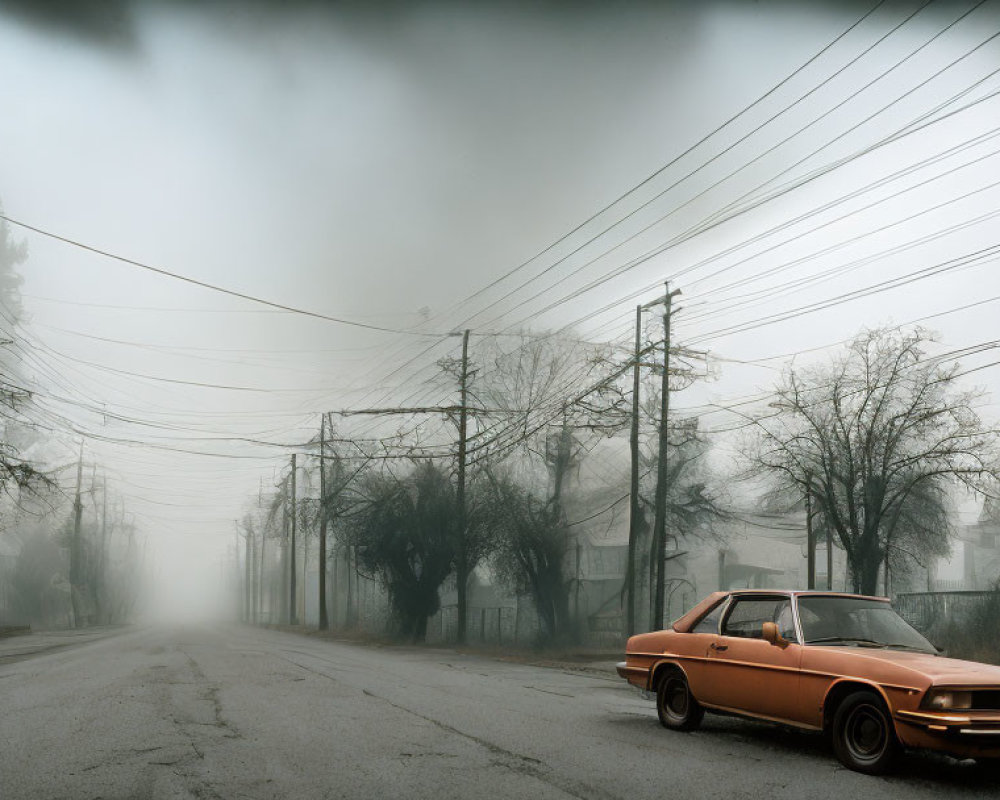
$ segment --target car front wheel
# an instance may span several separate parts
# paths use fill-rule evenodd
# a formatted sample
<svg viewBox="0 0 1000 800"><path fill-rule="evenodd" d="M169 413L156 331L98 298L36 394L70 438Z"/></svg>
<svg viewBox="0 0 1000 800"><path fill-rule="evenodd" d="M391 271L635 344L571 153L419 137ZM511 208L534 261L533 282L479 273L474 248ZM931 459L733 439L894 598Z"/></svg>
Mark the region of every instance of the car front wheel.
<svg viewBox="0 0 1000 800"><path fill-rule="evenodd" d="M659 720L663 726L674 730L689 731L698 727L704 715L704 710L691 694L685 676L678 671L672 670L660 680L657 690L657 708Z"/></svg>
<svg viewBox="0 0 1000 800"><path fill-rule="evenodd" d="M850 769L869 774L881 774L890 767L898 751L899 747L888 711L880 697L869 691L858 691L845 698L836 711L833 722L833 746L838 759Z"/></svg>

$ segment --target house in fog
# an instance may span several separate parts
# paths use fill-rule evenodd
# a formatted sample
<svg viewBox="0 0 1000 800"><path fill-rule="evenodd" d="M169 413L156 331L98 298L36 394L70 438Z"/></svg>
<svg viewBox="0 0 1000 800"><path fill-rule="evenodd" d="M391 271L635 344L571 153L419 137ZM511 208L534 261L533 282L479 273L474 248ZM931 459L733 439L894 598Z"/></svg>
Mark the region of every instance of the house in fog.
<svg viewBox="0 0 1000 800"><path fill-rule="evenodd" d="M1000 512L995 501L986 501L978 523L965 526L960 533L963 574L963 584L960 588L966 590L987 590L995 588L1000 580Z"/></svg>

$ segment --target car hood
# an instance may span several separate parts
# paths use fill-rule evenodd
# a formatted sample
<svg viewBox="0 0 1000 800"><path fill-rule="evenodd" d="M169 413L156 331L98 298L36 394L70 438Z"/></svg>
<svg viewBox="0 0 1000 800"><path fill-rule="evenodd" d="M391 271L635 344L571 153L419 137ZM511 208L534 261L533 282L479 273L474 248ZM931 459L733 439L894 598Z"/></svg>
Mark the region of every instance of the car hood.
<svg viewBox="0 0 1000 800"><path fill-rule="evenodd" d="M891 663L923 675L936 685L949 685L1000 686L1000 667L981 663L949 658L933 654L900 650L859 649L855 653L861 657ZM843 651L843 647L831 647L826 649Z"/></svg>

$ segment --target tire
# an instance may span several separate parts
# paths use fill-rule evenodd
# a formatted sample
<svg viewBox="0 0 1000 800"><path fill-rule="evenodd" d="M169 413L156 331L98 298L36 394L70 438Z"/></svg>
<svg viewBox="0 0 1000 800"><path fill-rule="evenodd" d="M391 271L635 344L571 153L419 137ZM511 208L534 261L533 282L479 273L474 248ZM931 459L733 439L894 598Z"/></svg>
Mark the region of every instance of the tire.
<svg viewBox="0 0 1000 800"><path fill-rule="evenodd" d="M846 697L837 709L833 719L832 740L835 753L842 764L852 770L873 775L882 774L890 768L900 748L889 713L880 697L871 691L858 691Z"/></svg>
<svg viewBox="0 0 1000 800"><path fill-rule="evenodd" d="M659 720L664 727L680 731L690 731L699 727L704 715L704 710L691 694L685 677L680 671L671 669L661 680L657 688L657 709Z"/></svg>
<svg viewBox="0 0 1000 800"><path fill-rule="evenodd" d="M976 761L980 768L982 770L991 776L996 776L1000 777L1000 758L993 757L991 758L977 758Z"/></svg>

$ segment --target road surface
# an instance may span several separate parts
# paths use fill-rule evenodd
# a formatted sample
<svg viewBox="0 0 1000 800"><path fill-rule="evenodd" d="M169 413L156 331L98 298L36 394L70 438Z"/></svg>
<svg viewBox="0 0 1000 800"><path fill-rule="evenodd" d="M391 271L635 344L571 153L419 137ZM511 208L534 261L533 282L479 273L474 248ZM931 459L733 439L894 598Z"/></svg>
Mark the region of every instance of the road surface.
<svg viewBox="0 0 1000 800"><path fill-rule="evenodd" d="M0 799L9 800L52 798L597 798L782 798L807 799L1000 797L1000 775L975 764L925 755L906 755L896 775L874 779L841 769L819 737L711 715L699 731L686 735L661 729L653 706L608 672L548 668L435 650L353 645L278 631L221 626L129 630L88 637L58 636L33 652L29 636L0 640Z"/></svg>

